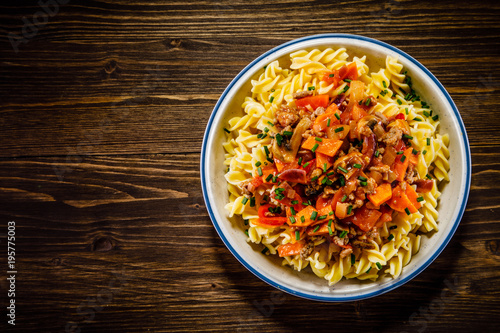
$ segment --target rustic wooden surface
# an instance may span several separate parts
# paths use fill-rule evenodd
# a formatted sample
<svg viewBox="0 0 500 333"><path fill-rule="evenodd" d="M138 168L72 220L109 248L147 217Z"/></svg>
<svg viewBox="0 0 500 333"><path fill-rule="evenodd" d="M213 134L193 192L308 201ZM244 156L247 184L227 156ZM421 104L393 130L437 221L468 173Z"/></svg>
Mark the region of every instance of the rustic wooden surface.
<svg viewBox="0 0 500 333"><path fill-rule="evenodd" d="M48 332L146 332L239 331L268 332L356 331L370 332L492 332L499 328L500 296L500 181L500 111L500 3L496 1L262 1L62 1L55 14L44 24L42 15L36 33L25 29L27 38L21 43L12 35L22 36L23 16L33 23L33 15L42 9L33 1L17 1L0 5L0 58L0 163L1 309L7 306L6 245L7 221L16 221L16 327L8 325L4 311L1 317L0 330ZM340 305L313 302L280 293L251 274L231 255L217 235L205 209L200 186L199 161L203 132L213 107L226 85L244 66L265 51L291 39L324 32L355 33L379 39L408 52L432 71L448 90L460 110L470 138L473 166L472 185L467 210L456 234L441 256L415 279L396 290L372 299Z"/></svg>

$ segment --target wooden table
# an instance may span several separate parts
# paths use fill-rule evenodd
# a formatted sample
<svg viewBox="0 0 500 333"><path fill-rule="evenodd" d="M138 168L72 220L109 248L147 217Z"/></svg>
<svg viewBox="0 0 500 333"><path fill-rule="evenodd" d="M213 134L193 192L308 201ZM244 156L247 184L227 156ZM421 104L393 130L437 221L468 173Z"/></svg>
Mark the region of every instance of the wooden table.
<svg viewBox="0 0 500 333"><path fill-rule="evenodd" d="M0 326L21 332L191 332L195 331L308 332L332 331L347 332L491 332L499 328L500 210L500 123L499 119L500 93L500 7L498 1L364 1L335 3L328 1L84 1L52 0L46 15L34 1L1 6L1 103L0 159L1 308L9 305L6 242L9 221L15 221L15 326L9 325L4 313ZM392 44L415 57L436 75L449 92L459 108L470 138L473 166L472 185L466 213L454 238L435 262L412 281L394 291L372 299L344 304L317 303L280 293L248 272L229 252L216 233L205 209L200 186L199 157L205 126L216 101L230 80L258 55L282 43L298 37L327 32L357 33Z"/></svg>

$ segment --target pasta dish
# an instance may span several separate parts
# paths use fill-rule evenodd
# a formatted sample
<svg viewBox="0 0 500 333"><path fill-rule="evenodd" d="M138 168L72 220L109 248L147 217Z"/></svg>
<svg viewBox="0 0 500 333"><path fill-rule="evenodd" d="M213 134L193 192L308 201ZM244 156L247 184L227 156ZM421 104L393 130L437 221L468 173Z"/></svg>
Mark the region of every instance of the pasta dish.
<svg viewBox="0 0 500 333"><path fill-rule="evenodd" d="M350 58L345 48L322 50L302 50L292 53L283 65L277 60L268 64L256 81L252 80L252 88L242 105L243 115L231 118L226 126L225 159L225 177L228 183L229 201L225 207L230 217L241 216L242 231L246 233L248 242L262 244L262 254L281 256L283 264L299 271L309 267L316 276L326 279L331 286L343 279L375 280L385 274L396 278L418 251L422 234L438 230L438 184L448 180L449 135L439 135L439 117L413 87L412 78L395 58L387 56L383 67L372 73L366 62L366 56Z"/></svg>

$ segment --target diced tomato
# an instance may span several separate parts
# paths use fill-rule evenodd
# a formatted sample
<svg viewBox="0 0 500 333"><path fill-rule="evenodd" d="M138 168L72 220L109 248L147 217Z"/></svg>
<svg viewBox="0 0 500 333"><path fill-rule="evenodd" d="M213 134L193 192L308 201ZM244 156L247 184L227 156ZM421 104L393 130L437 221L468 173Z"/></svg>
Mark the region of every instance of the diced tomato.
<svg viewBox="0 0 500 333"><path fill-rule="evenodd" d="M405 194L406 194L409 200L413 205L416 209L418 209L422 207L421 203L417 201L418 196L413 187L408 184L406 184Z"/></svg>
<svg viewBox="0 0 500 333"><path fill-rule="evenodd" d="M400 119L404 120L405 118L404 114L403 113L399 113L399 114L395 116L395 119Z"/></svg>
<svg viewBox="0 0 500 333"><path fill-rule="evenodd" d="M280 257L290 256L294 256L295 255L300 254L300 252L305 245L305 243L301 241L299 242L283 244L277 247L278 253Z"/></svg>
<svg viewBox="0 0 500 333"><path fill-rule="evenodd" d="M276 168L273 166L265 166L261 168L262 172L262 176L260 178L262 179L263 183L268 183L268 184L272 182L272 178L268 181L266 180L269 175L272 174L273 176L277 176L278 173Z"/></svg>
<svg viewBox="0 0 500 333"><path fill-rule="evenodd" d="M383 214L378 210L368 209L365 205L358 209L357 209L355 213L352 217L348 217L348 221L349 221L358 226L361 230L366 232L373 228L381 216Z"/></svg>
<svg viewBox="0 0 500 333"><path fill-rule="evenodd" d="M324 198L321 196L317 199L316 204L316 208L318 211L328 206L332 207L331 206L331 202L332 204L333 197L329 198Z"/></svg>
<svg viewBox="0 0 500 333"><path fill-rule="evenodd" d="M347 65L342 66L339 70L339 75L341 80L348 79L355 80L359 77L358 76L357 66L355 62L353 62L348 65L346 66Z"/></svg>
<svg viewBox="0 0 500 333"><path fill-rule="evenodd" d="M344 195L342 188L340 188L335 194L332 199L331 206L333 211L336 211L336 207L337 205L341 200Z"/></svg>
<svg viewBox="0 0 500 333"><path fill-rule="evenodd" d="M319 107L322 107L326 109L328 107L329 99L329 95L318 95L316 96L311 96L302 98L295 101L296 106L300 108L306 108L308 104L309 105L310 105L313 110L315 110Z"/></svg>
<svg viewBox="0 0 500 333"><path fill-rule="evenodd" d="M274 208L275 206L268 204L266 204L259 207L258 214L259 218L254 221L254 223L260 226L267 227L276 227L284 224L287 220L287 218L283 216L278 216L274 214L270 214L269 212L269 208L272 207Z"/></svg>
<svg viewBox="0 0 500 333"><path fill-rule="evenodd" d="M331 71L326 71L324 75L322 76L321 80L328 84L328 85L333 84L335 89L337 87L340 80L341 80L340 77L339 73L337 70L333 70Z"/></svg>
<svg viewBox="0 0 500 333"><path fill-rule="evenodd" d="M406 171L407 171L411 156L412 152L412 148L409 148L405 150L403 154L397 155L393 165L392 164L392 169L394 172L396 176L396 180L401 181L403 181L406 175ZM402 157L405 156L404 158Z"/></svg>
<svg viewBox="0 0 500 333"><path fill-rule="evenodd" d="M362 108L357 104L356 103L353 107L351 115L351 119L357 122L358 121L362 118L368 115L368 113Z"/></svg>
<svg viewBox="0 0 500 333"><path fill-rule="evenodd" d="M264 182L261 176L254 176L251 181L250 183L251 183L254 188L256 188L260 186Z"/></svg>
<svg viewBox="0 0 500 333"><path fill-rule="evenodd" d="M412 203L408 197L405 191L404 192L399 184L398 186L397 186L393 189L392 193L392 197L387 203L390 207L396 211L401 212L406 212L406 208L411 213L415 213L418 211Z"/></svg>
<svg viewBox="0 0 500 333"><path fill-rule="evenodd" d="M335 104L331 104L328 108L326 112L320 115L316 118L314 123L313 128L315 132L321 132L326 130L330 127L335 126L333 125L339 124L339 121L335 116L336 113L339 114L339 112L336 105ZM327 125L330 124L330 126ZM331 106L333 105L334 107Z"/></svg>

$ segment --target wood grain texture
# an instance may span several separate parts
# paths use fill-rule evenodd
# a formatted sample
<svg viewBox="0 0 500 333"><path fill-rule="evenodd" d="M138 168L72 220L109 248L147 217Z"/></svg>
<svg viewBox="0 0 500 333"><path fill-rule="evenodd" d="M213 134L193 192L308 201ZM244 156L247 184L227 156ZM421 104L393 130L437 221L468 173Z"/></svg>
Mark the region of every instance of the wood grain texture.
<svg viewBox="0 0 500 333"><path fill-rule="evenodd" d="M0 330L27 332L187 332L328 332L332 331L403 332L492 332L499 327L500 295L500 193L497 179L500 174L500 20L500 4L496 1L294 1L69 1L14 52L8 33L22 36L23 16L32 21L33 15L42 9L34 2L22 1L0 7L0 88L0 236L3 245L8 221L16 221L16 258L19 271L16 282L16 327L8 327L4 316L0 323ZM411 282L389 293L368 300L339 304L316 303L278 292L248 272L227 250L212 226L202 199L199 170L200 150L205 127L217 99L234 76L258 55L290 39L325 32L354 33L376 38L400 48L424 64L442 82L458 106L468 132L472 155L472 185L467 209L455 236L437 260ZM2 309L7 301L6 270L2 268L0 284ZM2 249L2 267L7 261Z"/></svg>

